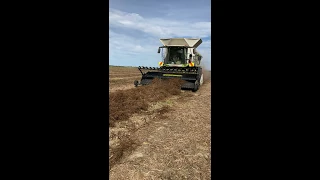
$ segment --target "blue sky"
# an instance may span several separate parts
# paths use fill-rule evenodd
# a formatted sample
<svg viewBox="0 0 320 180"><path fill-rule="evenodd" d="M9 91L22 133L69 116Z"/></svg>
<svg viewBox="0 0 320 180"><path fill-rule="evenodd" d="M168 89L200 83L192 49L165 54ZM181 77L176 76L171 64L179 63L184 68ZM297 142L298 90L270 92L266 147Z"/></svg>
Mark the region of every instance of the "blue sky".
<svg viewBox="0 0 320 180"><path fill-rule="evenodd" d="M109 0L109 65L132 66L146 66L157 67L160 60L161 62L161 55L157 53L158 47L162 45L158 39L164 38L183 37L201 38L204 42L197 48L203 57L202 64L206 69L210 69L211 63L211 0L195 0L174 1L164 0L160 1L152 0Z"/></svg>

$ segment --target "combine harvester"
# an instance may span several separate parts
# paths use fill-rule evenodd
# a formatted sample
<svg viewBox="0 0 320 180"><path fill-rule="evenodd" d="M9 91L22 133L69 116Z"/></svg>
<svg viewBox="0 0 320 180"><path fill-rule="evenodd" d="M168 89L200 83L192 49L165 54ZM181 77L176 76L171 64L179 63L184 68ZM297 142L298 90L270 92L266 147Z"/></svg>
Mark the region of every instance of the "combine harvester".
<svg viewBox="0 0 320 180"><path fill-rule="evenodd" d="M185 81L181 88L184 89L190 89L194 92L198 90L200 86L203 82L203 76L202 69L200 65L201 60L202 56L195 49L202 43L202 39L186 38L173 38L169 39L160 39L163 46L159 47L158 53L162 52L162 61L158 63L160 67L147 67L139 66L138 68L142 75L141 81L134 80L134 84L137 88L138 85L147 85L151 83L154 78L165 79L176 78L180 78Z"/></svg>

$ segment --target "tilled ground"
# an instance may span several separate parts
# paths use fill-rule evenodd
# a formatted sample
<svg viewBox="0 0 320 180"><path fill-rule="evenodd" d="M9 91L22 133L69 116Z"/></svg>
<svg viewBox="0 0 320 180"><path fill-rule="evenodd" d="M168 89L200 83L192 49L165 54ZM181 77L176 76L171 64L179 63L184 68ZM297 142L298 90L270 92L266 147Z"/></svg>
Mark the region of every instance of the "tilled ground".
<svg viewBox="0 0 320 180"><path fill-rule="evenodd" d="M133 114L124 110L124 114L129 113L128 117L118 113L119 120L114 119L111 128L110 126L109 143L110 147L109 160L110 179L210 179L210 161L211 157L210 152L210 146L211 135L210 131L211 91L210 73L205 73L205 82L198 92L194 93L190 91L177 91L173 93L168 89L162 91L159 96L154 97L157 93L159 94L157 85L145 87L150 88L139 95L145 95L145 102L150 99L149 103L143 104L141 99L128 98L126 107L121 103L110 105L110 109L114 105L123 106L125 110L128 106L134 106L129 101L138 101L147 107L140 109ZM127 95L135 89L136 93L142 89L135 88L125 91L117 91L111 94L115 101L124 102L126 98L122 99L127 91ZM117 113L113 113L112 118L116 117ZM138 107L129 107L134 109Z"/></svg>
<svg viewBox="0 0 320 180"><path fill-rule="evenodd" d="M125 90L134 88L134 80L140 80L141 78L141 74L137 67L109 67L109 93L111 93L120 90Z"/></svg>
<svg viewBox="0 0 320 180"><path fill-rule="evenodd" d="M210 151L210 139L210 83L203 86L197 93L183 92L189 100L182 99L181 96L175 96L161 102L156 103L148 111L132 116L129 121L124 121L115 127L110 129L110 166L110 179L211 179L210 162L211 158Z"/></svg>

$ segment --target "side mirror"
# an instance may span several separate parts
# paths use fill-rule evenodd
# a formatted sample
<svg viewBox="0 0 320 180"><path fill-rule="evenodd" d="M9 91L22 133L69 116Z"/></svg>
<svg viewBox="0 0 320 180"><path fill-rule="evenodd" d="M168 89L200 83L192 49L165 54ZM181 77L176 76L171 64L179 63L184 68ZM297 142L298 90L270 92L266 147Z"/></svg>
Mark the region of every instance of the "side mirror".
<svg viewBox="0 0 320 180"><path fill-rule="evenodd" d="M192 54L191 55L190 53L189 58L192 58Z"/></svg>
<svg viewBox="0 0 320 180"><path fill-rule="evenodd" d="M158 49L158 53L160 53L160 46Z"/></svg>

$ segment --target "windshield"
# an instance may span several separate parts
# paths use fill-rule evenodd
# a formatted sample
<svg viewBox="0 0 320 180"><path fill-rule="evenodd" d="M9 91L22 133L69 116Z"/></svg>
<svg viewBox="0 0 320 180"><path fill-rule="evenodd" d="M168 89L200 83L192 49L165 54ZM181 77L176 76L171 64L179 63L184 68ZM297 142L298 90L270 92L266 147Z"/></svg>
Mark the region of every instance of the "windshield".
<svg viewBox="0 0 320 180"><path fill-rule="evenodd" d="M167 64L186 64L186 60L187 58L186 56L187 52L187 48L183 47L168 47L166 50L166 54L167 54L164 60L164 63Z"/></svg>

